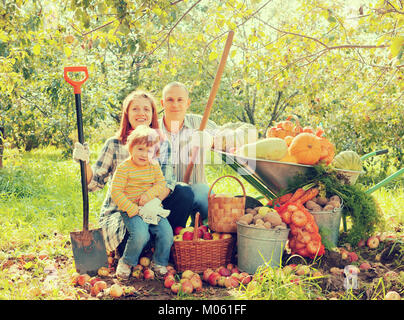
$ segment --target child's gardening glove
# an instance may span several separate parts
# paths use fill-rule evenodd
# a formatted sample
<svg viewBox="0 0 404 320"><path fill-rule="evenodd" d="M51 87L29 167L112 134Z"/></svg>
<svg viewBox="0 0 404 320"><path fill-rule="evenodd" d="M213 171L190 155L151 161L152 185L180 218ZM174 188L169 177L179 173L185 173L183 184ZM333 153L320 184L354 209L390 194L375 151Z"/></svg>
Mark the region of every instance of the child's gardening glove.
<svg viewBox="0 0 404 320"><path fill-rule="evenodd" d="M146 223L153 224L158 224L160 218L157 217L157 210L158 208L161 204L161 200L157 198L156 198L152 200L151 200L144 205L144 206L140 208L139 213L139 214Z"/></svg>
<svg viewBox="0 0 404 320"><path fill-rule="evenodd" d="M74 146L73 153L73 157L74 161L79 162L80 160L85 162L87 164L89 163L90 153L89 148L87 143L81 144L80 142L76 142Z"/></svg>

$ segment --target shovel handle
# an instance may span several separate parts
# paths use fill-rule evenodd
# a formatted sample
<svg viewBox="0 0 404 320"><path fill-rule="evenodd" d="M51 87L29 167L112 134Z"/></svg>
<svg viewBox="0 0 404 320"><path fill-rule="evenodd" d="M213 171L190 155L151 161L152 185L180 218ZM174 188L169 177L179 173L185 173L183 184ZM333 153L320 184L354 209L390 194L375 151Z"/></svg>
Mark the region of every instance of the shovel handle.
<svg viewBox="0 0 404 320"><path fill-rule="evenodd" d="M206 127L213 104L213 102L216 96L227 59L233 39L235 31L231 30L228 35L223 51L222 55L216 74L207 103L201 123L199 129L202 132ZM195 161L197 156L199 152L199 147L194 147L192 151L188 166L182 182L189 183Z"/></svg>
<svg viewBox="0 0 404 320"><path fill-rule="evenodd" d="M88 78L89 77L88 72L88 70L86 66L74 66L70 67L65 67L64 70L64 79L70 84L74 87L74 93L76 94L80 94L81 92L81 87ZM83 72L85 73L85 77L83 80L77 81L72 80L68 75L68 72Z"/></svg>

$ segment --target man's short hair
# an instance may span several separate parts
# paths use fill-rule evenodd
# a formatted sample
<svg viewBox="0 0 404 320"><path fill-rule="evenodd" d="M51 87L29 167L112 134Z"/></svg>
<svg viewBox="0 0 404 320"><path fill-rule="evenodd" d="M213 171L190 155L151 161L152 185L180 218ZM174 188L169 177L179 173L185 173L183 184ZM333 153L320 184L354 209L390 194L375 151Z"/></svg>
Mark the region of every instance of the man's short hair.
<svg viewBox="0 0 404 320"><path fill-rule="evenodd" d="M184 84L180 82L175 81L167 84L163 89L162 94L162 98L164 99L166 92L173 87L178 87L183 88L186 92L189 97L189 92L187 88Z"/></svg>

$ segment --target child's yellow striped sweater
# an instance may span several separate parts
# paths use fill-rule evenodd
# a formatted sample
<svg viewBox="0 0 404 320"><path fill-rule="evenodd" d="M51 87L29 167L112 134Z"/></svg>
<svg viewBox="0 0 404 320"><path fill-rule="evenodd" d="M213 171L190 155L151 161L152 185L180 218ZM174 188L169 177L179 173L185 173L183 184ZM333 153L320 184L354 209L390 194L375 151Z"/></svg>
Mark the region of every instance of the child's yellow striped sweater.
<svg viewBox="0 0 404 320"><path fill-rule="evenodd" d="M121 163L116 170L112 181L111 190L111 197L120 210L127 212L130 217L134 216L137 212L138 208L138 202L141 195L145 192L148 202L162 193L165 189L166 183L160 167L158 164L149 164L141 167L134 164L130 158Z"/></svg>

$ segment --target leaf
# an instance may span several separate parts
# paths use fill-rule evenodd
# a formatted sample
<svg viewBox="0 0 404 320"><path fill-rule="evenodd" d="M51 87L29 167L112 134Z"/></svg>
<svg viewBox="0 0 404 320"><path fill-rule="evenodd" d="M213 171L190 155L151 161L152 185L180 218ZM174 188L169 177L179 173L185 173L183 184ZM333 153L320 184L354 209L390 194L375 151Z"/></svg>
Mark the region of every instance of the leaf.
<svg viewBox="0 0 404 320"><path fill-rule="evenodd" d="M67 57L70 57L72 53L72 49L71 51L70 47L66 47L68 46L64 47L64 52Z"/></svg>
<svg viewBox="0 0 404 320"><path fill-rule="evenodd" d="M390 47L390 50L393 57L395 57L399 55L401 49L404 45L404 37L402 36L400 37L398 37L394 38Z"/></svg>
<svg viewBox="0 0 404 320"><path fill-rule="evenodd" d="M209 55L209 61L213 61L213 60L217 59L218 55L218 53L214 51L212 51Z"/></svg>
<svg viewBox="0 0 404 320"><path fill-rule="evenodd" d="M38 44L37 44L33 47L33 51L34 55L39 55L41 50L41 46Z"/></svg>

